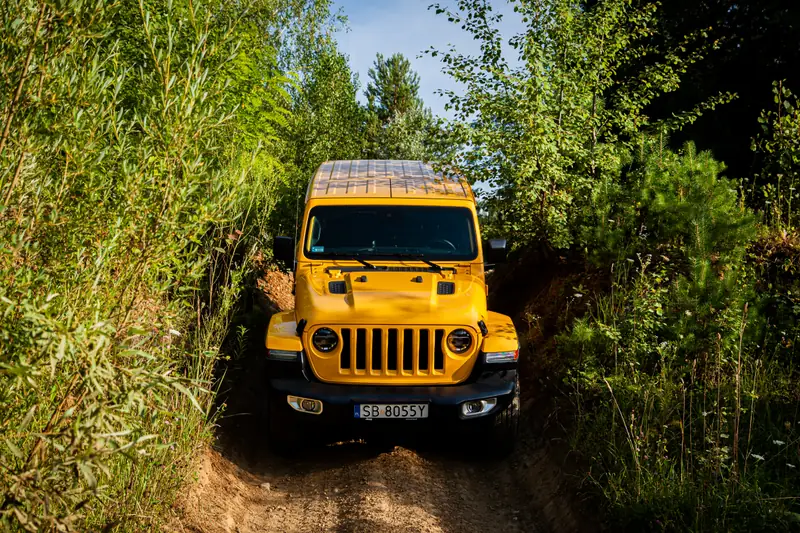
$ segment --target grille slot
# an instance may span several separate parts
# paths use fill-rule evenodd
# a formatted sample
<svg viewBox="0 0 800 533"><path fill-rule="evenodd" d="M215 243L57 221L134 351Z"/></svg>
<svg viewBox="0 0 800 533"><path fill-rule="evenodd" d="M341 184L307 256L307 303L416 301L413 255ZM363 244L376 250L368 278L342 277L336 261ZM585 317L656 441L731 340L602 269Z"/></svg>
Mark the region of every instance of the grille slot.
<svg viewBox="0 0 800 533"><path fill-rule="evenodd" d="M394 328L388 329L387 356L387 371L397 372L398 346L398 330Z"/></svg>
<svg viewBox="0 0 800 533"><path fill-rule="evenodd" d="M441 329L435 330L434 349L434 370L444 371L444 358L443 343L445 330Z"/></svg>
<svg viewBox="0 0 800 533"><path fill-rule="evenodd" d="M403 370L409 372L413 371L413 355L414 333L412 329L405 329L403 333L403 362L402 366Z"/></svg>
<svg viewBox="0 0 800 533"><path fill-rule="evenodd" d="M351 330L348 328L342 328L341 332L342 342L342 350L340 356L340 368L345 369L350 369L351 351Z"/></svg>
<svg viewBox="0 0 800 533"><path fill-rule="evenodd" d="M378 328L372 330L371 360L371 369L373 370L380 371L383 365L382 360L382 354L383 350L382 341L382 330Z"/></svg>
<svg viewBox="0 0 800 533"><path fill-rule="evenodd" d="M357 328L356 345L355 370L366 370L367 341L367 330L363 328Z"/></svg>
<svg viewBox="0 0 800 533"><path fill-rule="evenodd" d="M426 329L419 331L419 344L418 367L420 371L426 371L429 369L430 349L430 338L429 331Z"/></svg>

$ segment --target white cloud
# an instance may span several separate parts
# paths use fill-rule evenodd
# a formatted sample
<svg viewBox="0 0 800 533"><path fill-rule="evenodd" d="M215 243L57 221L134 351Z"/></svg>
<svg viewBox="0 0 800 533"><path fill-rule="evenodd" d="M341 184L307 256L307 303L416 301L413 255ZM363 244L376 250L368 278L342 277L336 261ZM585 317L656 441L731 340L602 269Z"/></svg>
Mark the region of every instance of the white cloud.
<svg viewBox="0 0 800 533"><path fill-rule="evenodd" d="M459 90L457 84L448 76L441 72L440 60L421 53L431 47L445 51L452 43L461 53L477 53L478 45L469 34L456 25L449 22L446 17L427 9L434 0L336 0L333 7L334 11L340 8L348 18L349 31L339 31L336 35L340 50L349 56L352 70L358 73L362 85L359 96L363 100L363 89L368 79L367 73L374 61L377 52L386 56L399 52L406 56L412 63L412 68L420 75L420 93L426 105L431 108L434 114L447 117L452 115L444 111L445 99L435 94L437 89ZM507 39L522 26L507 3L501 0L497 0L495 6L505 17L502 28ZM441 4L446 5L453 3L445 0Z"/></svg>

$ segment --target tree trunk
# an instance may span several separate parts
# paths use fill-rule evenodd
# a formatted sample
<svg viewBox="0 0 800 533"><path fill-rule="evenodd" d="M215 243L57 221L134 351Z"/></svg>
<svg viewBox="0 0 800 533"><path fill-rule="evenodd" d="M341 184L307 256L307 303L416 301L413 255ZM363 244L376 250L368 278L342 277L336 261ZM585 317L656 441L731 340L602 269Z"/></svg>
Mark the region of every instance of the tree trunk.
<svg viewBox="0 0 800 533"><path fill-rule="evenodd" d="M21 96L25 81L27 77L34 51L37 44L38 36L43 22L46 9L46 4L42 3L40 9L39 15L33 36L32 41L27 53L25 62L14 94L9 104L6 118L2 134L0 137L0 156L3 153L10 131L16 106Z"/></svg>

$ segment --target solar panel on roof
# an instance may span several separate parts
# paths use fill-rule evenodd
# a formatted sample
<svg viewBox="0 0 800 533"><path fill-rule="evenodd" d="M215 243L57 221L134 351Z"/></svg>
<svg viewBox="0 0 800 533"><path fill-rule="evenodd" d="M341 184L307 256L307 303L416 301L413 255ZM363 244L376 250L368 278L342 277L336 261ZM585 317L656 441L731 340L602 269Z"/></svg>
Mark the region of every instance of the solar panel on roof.
<svg viewBox="0 0 800 533"><path fill-rule="evenodd" d="M420 161L402 160L339 160L325 162L319 167L310 185L307 197L347 196L356 197L419 197L458 198L473 199L470 187L462 177L448 176L435 172L431 166Z"/></svg>

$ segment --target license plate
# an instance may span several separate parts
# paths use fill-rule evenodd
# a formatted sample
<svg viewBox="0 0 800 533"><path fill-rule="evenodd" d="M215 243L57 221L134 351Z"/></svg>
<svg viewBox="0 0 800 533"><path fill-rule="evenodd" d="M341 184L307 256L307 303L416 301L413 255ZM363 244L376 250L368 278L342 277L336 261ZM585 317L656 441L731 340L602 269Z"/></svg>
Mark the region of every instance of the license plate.
<svg viewBox="0 0 800 533"><path fill-rule="evenodd" d="M428 404L358 404L354 406L354 417L362 419L415 419L428 418Z"/></svg>

